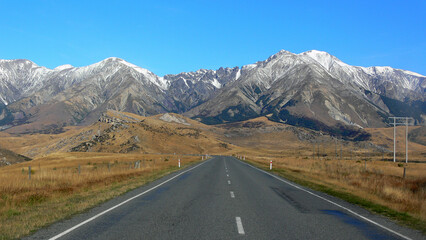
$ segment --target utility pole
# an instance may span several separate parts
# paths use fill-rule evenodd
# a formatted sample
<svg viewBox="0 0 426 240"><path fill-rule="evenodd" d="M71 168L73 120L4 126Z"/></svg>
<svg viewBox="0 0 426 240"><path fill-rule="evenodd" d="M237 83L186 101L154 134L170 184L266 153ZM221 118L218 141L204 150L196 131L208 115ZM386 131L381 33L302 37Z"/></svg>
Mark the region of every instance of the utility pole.
<svg viewBox="0 0 426 240"><path fill-rule="evenodd" d="M408 118L407 116L405 120L406 130L406 142L405 140L406 146L406 151L405 149L406 153L406 165L408 162ZM405 173L404 176L405 178ZM405 169L404 170L405 172Z"/></svg>
<svg viewBox="0 0 426 240"><path fill-rule="evenodd" d="M394 138L393 153L393 162L396 162L396 118L392 118L394 119L394 124L393 122L394 128Z"/></svg>
<svg viewBox="0 0 426 240"><path fill-rule="evenodd" d="M396 125L405 125L406 127L406 131L405 136L406 134L405 144L406 144L405 148L406 156L406 161L404 162L408 163L408 130L409 120L414 120L413 118L409 117L390 117L388 118L393 119L393 124L392 122L394 129L394 144L393 157L394 155L393 161L396 162ZM404 120L406 121L403 121Z"/></svg>

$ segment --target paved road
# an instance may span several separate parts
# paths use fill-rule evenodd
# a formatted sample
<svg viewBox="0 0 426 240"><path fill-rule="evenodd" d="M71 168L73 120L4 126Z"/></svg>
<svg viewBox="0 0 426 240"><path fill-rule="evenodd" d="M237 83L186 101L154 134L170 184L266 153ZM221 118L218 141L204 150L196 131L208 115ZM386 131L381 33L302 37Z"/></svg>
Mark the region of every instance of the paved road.
<svg viewBox="0 0 426 240"><path fill-rule="evenodd" d="M330 196L307 189L253 167L231 157L215 157L189 169L185 169L121 196L74 218L62 221L37 232L28 239L150 239L328 239L426 239L419 232L401 227L382 217L371 214L365 210Z"/></svg>

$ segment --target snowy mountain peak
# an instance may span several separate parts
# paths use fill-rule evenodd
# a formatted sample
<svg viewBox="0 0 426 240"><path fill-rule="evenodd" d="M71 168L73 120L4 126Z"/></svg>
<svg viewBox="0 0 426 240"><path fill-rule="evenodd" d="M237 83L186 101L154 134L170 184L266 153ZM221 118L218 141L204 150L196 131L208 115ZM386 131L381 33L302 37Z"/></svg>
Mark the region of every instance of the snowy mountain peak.
<svg viewBox="0 0 426 240"><path fill-rule="evenodd" d="M292 54L294 54L286 50L283 49L281 50L277 53L272 56L279 55Z"/></svg>
<svg viewBox="0 0 426 240"><path fill-rule="evenodd" d="M298 55L305 56L306 56L316 61L317 62L327 70L330 70L333 65L336 64L341 65L339 66L344 66L348 65L344 63L340 60L334 56L326 52L322 51L314 50L309 50L311 51L304 52Z"/></svg>
<svg viewBox="0 0 426 240"><path fill-rule="evenodd" d="M285 50L280 50L279 52L269 57L266 61L267 62L271 61L272 59L276 59L280 58L284 56L294 55L295 54Z"/></svg>
<svg viewBox="0 0 426 240"><path fill-rule="evenodd" d="M123 59L116 57L109 57L103 60L104 61L125 61Z"/></svg>

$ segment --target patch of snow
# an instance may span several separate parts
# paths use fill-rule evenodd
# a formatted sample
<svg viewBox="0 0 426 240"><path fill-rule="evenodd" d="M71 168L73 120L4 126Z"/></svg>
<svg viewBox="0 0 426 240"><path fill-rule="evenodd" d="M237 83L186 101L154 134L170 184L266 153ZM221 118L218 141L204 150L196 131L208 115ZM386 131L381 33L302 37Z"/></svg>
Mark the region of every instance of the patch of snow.
<svg viewBox="0 0 426 240"><path fill-rule="evenodd" d="M214 77L212 82L211 82L213 86L214 86L218 89L220 89L222 87L218 80L215 78Z"/></svg>
<svg viewBox="0 0 426 240"><path fill-rule="evenodd" d="M252 69L257 67L257 64L247 64L249 65L245 65L242 67L245 71L246 70Z"/></svg>
<svg viewBox="0 0 426 240"><path fill-rule="evenodd" d="M241 75L241 69L239 68L236 74L235 79L236 81Z"/></svg>
<svg viewBox="0 0 426 240"><path fill-rule="evenodd" d="M420 74L410 71L406 70L402 70L404 73L418 77L422 77L425 78L426 76Z"/></svg>
<svg viewBox="0 0 426 240"><path fill-rule="evenodd" d="M7 107L8 103L0 94L0 99Z"/></svg>
<svg viewBox="0 0 426 240"><path fill-rule="evenodd" d="M59 71L65 70L66 69L73 68L73 66L69 64L64 64L66 65L62 65L55 68L54 70Z"/></svg>
<svg viewBox="0 0 426 240"><path fill-rule="evenodd" d="M187 82L187 79L183 78L185 77L180 76L179 79L182 79L186 86L189 88L189 86Z"/></svg>

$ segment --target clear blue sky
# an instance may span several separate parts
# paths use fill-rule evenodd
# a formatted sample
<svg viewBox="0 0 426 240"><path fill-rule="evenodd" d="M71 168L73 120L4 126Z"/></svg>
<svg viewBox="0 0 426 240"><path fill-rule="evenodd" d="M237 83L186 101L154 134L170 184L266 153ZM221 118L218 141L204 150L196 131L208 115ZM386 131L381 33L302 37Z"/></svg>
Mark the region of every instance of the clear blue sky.
<svg viewBox="0 0 426 240"><path fill-rule="evenodd" d="M288 1L250 0L234 1L230 0L190 1L96 1L57 1L22 1L0 0L0 59L12 59L23 58L31 60L40 65L53 68L59 65L68 64L75 66L85 66L112 56L119 57L137 65L148 69L161 76L165 74L196 70L201 68L216 69L222 66L227 67L241 66L265 59L282 49L297 53L313 49L329 52L348 64L362 66L389 66L413 71L426 75L426 0L348 1L341 0L333 1Z"/></svg>

